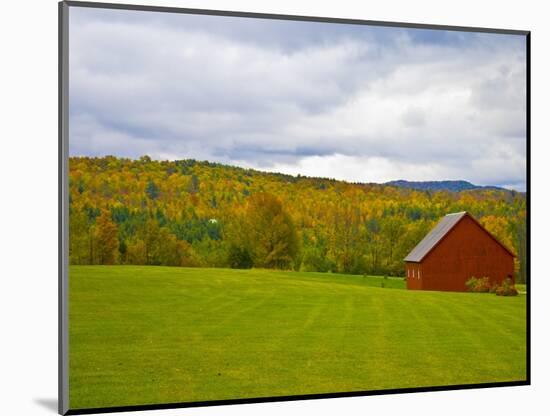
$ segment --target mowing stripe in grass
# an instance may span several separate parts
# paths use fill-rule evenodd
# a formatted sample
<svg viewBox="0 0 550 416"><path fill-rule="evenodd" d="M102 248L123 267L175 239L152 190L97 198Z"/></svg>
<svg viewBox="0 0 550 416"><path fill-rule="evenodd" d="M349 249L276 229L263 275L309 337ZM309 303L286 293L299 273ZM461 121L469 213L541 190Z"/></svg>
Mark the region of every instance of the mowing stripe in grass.
<svg viewBox="0 0 550 416"><path fill-rule="evenodd" d="M78 408L318 393L500 381L520 380L525 377L525 297L507 298L486 294L442 293L389 289L389 285L405 287L402 280L314 273L134 266L70 266L70 398L72 407Z"/></svg>

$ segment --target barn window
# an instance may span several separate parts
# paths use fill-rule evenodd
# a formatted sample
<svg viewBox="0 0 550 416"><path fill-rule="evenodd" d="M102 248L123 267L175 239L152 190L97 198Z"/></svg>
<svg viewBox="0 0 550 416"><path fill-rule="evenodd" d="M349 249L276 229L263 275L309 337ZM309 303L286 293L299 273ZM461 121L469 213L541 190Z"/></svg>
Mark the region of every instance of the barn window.
<svg viewBox="0 0 550 416"><path fill-rule="evenodd" d="M407 268L407 277L410 277L410 270L411 269Z"/></svg>
<svg viewBox="0 0 550 416"><path fill-rule="evenodd" d="M419 268L418 273L418 277L420 280L421 276L421 272Z"/></svg>
<svg viewBox="0 0 550 416"><path fill-rule="evenodd" d="M412 276L414 279L415 276L414 267L412 270Z"/></svg>

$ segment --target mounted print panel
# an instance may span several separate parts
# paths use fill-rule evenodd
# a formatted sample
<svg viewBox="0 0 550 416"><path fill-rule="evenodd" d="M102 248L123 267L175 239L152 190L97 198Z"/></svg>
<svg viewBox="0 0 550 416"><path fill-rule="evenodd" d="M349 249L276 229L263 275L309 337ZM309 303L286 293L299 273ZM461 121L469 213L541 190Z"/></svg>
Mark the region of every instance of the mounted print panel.
<svg viewBox="0 0 550 416"><path fill-rule="evenodd" d="M162 8L67 2L60 4L62 237L61 248L61 413L143 409L529 384L528 313L529 309L528 32Z"/></svg>

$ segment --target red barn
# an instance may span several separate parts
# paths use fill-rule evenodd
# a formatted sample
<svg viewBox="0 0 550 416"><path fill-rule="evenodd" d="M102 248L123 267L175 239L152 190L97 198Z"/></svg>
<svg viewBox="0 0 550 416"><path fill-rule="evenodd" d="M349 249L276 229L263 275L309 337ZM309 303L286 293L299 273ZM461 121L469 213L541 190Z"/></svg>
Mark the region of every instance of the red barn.
<svg viewBox="0 0 550 416"><path fill-rule="evenodd" d="M406 272L408 289L447 291L466 291L465 282L472 277L489 277L491 283L501 283L506 277L513 280L514 270L514 254L491 234L476 220L467 211L445 215L439 222L409 254L404 260Z"/></svg>

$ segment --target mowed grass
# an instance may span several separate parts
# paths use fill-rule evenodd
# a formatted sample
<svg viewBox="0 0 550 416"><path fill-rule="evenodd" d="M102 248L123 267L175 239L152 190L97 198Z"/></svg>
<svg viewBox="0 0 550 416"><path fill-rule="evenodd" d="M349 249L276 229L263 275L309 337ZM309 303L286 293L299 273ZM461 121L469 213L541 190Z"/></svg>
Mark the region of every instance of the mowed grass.
<svg viewBox="0 0 550 416"><path fill-rule="evenodd" d="M526 375L526 296L503 297L487 294L407 291L402 280L331 274L243 270L118 266L70 266L70 405L72 409L85 408L336 392L524 380Z"/></svg>

